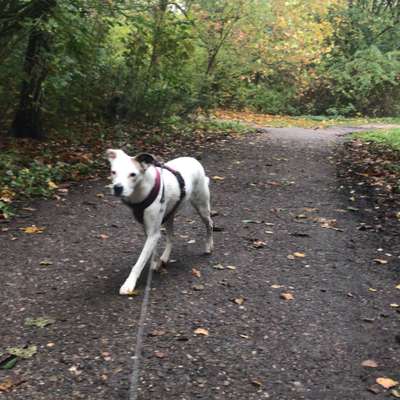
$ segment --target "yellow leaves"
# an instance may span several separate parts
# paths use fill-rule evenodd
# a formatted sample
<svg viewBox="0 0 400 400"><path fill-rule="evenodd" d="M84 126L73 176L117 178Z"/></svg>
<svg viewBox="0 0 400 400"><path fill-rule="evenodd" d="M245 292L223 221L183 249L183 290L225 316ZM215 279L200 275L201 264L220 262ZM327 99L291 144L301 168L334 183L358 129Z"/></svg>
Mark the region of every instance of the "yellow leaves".
<svg viewBox="0 0 400 400"><path fill-rule="evenodd" d="M58 189L58 185L53 182L52 180L48 180L47 182L48 186L49 189L53 190Z"/></svg>
<svg viewBox="0 0 400 400"><path fill-rule="evenodd" d="M39 234L43 233L46 228L44 227L39 227L35 225L32 225L32 226L21 228L20 228L24 233L29 234Z"/></svg>
<svg viewBox="0 0 400 400"><path fill-rule="evenodd" d="M265 114L258 114L247 110L245 111L218 110L213 113L218 119L225 120L233 120L246 122L263 126L286 127L290 126L294 126L308 128L312 128L317 126L321 126L328 125L328 123L332 123L332 121L326 121L325 123L320 121L316 122L309 119L304 118L297 118L286 116L273 115Z"/></svg>
<svg viewBox="0 0 400 400"><path fill-rule="evenodd" d="M192 275L198 278L202 277L201 276L201 272L195 268L192 268Z"/></svg>
<svg viewBox="0 0 400 400"><path fill-rule="evenodd" d="M400 284L399 284L395 286L396 289L400 289Z"/></svg>
<svg viewBox="0 0 400 400"><path fill-rule="evenodd" d="M6 187L7 188L2 189L0 193L0 201L2 201L9 204L12 202L16 194L10 189Z"/></svg>
<svg viewBox="0 0 400 400"><path fill-rule="evenodd" d="M195 329L194 332L196 335L205 336L209 336L209 332L208 329L204 328L200 328L202 327Z"/></svg>
<svg viewBox="0 0 400 400"><path fill-rule="evenodd" d="M9 378L8 378L1 383L0 384L0 392L11 392L13 388L23 383L24 381L23 379Z"/></svg>
<svg viewBox="0 0 400 400"><path fill-rule="evenodd" d="M294 295L291 293L288 292L284 292L280 294L281 299L282 299L287 301L294 300Z"/></svg>
<svg viewBox="0 0 400 400"><path fill-rule="evenodd" d="M372 260L375 262L375 263L383 265L388 263L388 261L384 259L383 259L376 258Z"/></svg>
<svg viewBox="0 0 400 400"><path fill-rule="evenodd" d="M214 176L211 178L215 181L221 181L225 180L225 178L220 176L216 176L218 175Z"/></svg>
<svg viewBox="0 0 400 400"><path fill-rule="evenodd" d="M139 292L141 291L136 289L134 290L129 292L128 295L130 297L134 297L139 296L141 292Z"/></svg>
<svg viewBox="0 0 400 400"><path fill-rule="evenodd" d="M233 299L233 302L239 305L243 305L246 300L243 296L240 296L240 297Z"/></svg>
<svg viewBox="0 0 400 400"><path fill-rule="evenodd" d="M385 388L385 389L389 389L399 384L399 382L394 380L390 378L382 377L376 379L376 383Z"/></svg>
<svg viewBox="0 0 400 400"><path fill-rule="evenodd" d="M286 257L290 260L295 260L297 258L305 258L306 256L306 254L302 252L295 252L292 254L290 254Z"/></svg>

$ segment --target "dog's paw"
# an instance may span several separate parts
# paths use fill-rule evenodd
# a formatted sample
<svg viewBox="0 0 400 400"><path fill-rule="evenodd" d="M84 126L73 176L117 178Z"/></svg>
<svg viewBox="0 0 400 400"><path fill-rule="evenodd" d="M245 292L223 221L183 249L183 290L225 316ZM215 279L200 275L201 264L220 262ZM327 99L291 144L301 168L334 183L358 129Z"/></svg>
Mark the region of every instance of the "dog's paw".
<svg viewBox="0 0 400 400"><path fill-rule="evenodd" d="M151 265L151 269L154 271L158 271L167 264L160 258L160 259L155 262L154 261Z"/></svg>
<svg viewBox="0 0 400 400"><path fill-rule="evenodd" d="M129 295L133 293L135 289L136 283L136 281L132 282L130 281L126 281L121 287L119 292L121 296L122 295Z"/></svg>
<svg viewBox="0 0 400 400"><path fill-rule="evenodd" d="M212 254L214 246L213 247L213 243L207 243L205 251L205 254L209 255Z"/></svg>

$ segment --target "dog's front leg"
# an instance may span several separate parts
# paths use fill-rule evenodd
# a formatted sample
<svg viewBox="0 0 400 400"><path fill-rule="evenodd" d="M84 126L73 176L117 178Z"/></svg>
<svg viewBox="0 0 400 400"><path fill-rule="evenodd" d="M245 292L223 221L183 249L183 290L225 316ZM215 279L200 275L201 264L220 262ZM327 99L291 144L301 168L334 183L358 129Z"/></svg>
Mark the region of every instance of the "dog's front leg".
<svg viewBox="0 0 400 400"><path fill-rule="evenodd" d="M125 282L120 289L120 295L127 295L131 293L135 289L136 283L143 269L150 257L156 249L157 244L160 237L160 230L154 231L148 234L145 244L141 253L136 263L133 267L128 277Z"/></svg>

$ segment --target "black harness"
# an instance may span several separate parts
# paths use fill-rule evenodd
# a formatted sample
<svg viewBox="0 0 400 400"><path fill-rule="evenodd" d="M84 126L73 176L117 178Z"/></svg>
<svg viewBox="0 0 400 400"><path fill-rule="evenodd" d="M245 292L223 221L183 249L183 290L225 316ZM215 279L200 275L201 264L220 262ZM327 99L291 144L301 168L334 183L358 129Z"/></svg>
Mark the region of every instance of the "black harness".
<svg viewBox="0 0 400 400"><path fill-rule="evenodd" d="M168 214L165 215L162 221L162 225L174 214L182 201L186 195L185 182L181 174L177 171L172 168L157 162L152 163L156 169L156 180L154 186L149 194L142 202L138 203L131 203L124 200L122 201L132 209L135 218L139 223L143 224L144 220L144 213L145 209L151 205L157 198L162 184L162 191L160 201L161 204L165 202L165 187L164 182L161 182L161 176L160 172L158 168L167 170L175 176L178 182L180 189L180 198Z"/></svg>

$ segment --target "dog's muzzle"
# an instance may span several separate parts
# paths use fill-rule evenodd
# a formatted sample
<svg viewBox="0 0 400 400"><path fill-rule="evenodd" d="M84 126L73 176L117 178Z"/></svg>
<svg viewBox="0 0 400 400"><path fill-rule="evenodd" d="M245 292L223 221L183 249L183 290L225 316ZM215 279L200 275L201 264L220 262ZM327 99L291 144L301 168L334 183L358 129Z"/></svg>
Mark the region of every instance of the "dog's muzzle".
<svg viewBox="0 0 400 400"><path fill-rule="evenodd" d="M117 196L121 196L123 191L123 186L119 184L117 184L113 186L114 194Z"/></svg>

